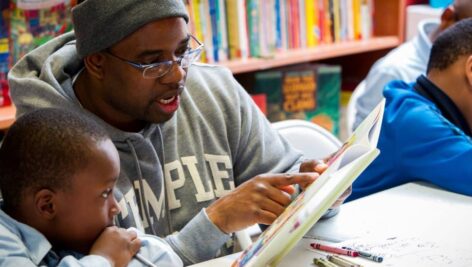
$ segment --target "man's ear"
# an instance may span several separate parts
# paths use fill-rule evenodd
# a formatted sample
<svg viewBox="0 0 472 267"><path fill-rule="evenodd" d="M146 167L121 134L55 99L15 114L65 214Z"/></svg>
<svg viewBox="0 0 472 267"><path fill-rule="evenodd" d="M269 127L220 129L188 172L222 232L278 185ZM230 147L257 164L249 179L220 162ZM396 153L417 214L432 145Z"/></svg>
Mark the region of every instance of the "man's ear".
<svg viewBox="0 0 472 267"><path fill-rule="evenodd" d="M57 213L57 206L56 202L57 200L57 196L55 192L49 189L42 189L35 193L34 198L35 208L37 213L43 218L47 220L50 220L54 219Z"/></svg>
<svg viewBox="0 0 472 267"><path fill-rule="evenodd" d="M87 68L88 73L96 78L100 80L103 78L104 71L103 67L106 59L104 54L100 52L86 56L84 59L85 68Z"/></svg>
<svg viewBox="0 0 472 267"><path fill-rule="evenodd" d="M442 31L453 25L453 24L457 22L457 15L452 5L450 5L444 10L441 16L441 21L439 27L440 31Z"/></svg>

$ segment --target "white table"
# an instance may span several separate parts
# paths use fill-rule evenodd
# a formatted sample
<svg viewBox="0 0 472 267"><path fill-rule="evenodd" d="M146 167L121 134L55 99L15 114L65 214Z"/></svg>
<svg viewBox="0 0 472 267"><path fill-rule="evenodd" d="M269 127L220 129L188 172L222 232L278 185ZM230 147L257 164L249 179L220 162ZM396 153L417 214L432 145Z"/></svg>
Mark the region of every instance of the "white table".
<svg viewBox="0 0 472 267"><path fill-rule="evenodd" d="M343 205L339 214L331 219L318 222L308 235L326 241L337 242L341 241L345 244L363 247L386 257L382 264L358 258L352 260L366 266L472 266L472 198L420 184L410 183L375 194ZM312 260L318 254L308 249L312 239L302 239L298 244L284 259L279 265L284 267L301 266L313 267ZM232 255L196 265L194 267L215 266L230 266L237 255Z"/></svg>

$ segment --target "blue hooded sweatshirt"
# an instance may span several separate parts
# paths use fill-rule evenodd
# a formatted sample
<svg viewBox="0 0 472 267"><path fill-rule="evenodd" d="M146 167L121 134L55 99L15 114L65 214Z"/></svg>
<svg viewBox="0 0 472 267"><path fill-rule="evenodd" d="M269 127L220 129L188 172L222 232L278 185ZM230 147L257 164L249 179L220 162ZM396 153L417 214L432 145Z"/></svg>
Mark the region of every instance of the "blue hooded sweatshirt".
<svg viewBox="0 0 472 267"><path fill-rule="evenodd" d="M393 81L386 86L384 92L386 104L383 122L378 145L381 152L374 162L357 178L353 185L353 191L348 201L409 182L422 181L430 183L450 191L472 196L472 148L471 129L459 110L448 96L440 89L424 76L420 76L415 83L408 84L400 81Z"/></svg>

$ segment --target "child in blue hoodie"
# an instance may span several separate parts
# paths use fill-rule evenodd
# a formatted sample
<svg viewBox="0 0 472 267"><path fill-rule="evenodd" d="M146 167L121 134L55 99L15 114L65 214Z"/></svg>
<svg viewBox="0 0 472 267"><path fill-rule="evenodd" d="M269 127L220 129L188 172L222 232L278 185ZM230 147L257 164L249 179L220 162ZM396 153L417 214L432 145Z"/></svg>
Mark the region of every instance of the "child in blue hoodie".
<svg viewBox="0 0 472 267"><path fill-rule="evenodd" d="M382 128L378 144L381 154L353 184L353 191L348 200L352 200L386 189L409 182L418 181L424 181L454 192L467 195L472 195L472 144L471 136L472 116L472 19L466 19L457 23L442 33L433 44L427 69L427 76L420 76L415 83L410 84L400 81L393 81L386 86L384 93L386 104Z"/></svg>
<svg viewBox="0 0 472 267"><path fill-rule="evenodd" d="M69 111L54 109L40 109L19 118L8 132L0 149L0 187L3 199L0 215L0 266L149 266L142 262L147 260L161 266L182 266L182 262L167 244L159 238L143 235L136 231L121 229L114 226L114 217L121 211L114 195L114 189L120 169L118 152L105 131L92 120ZM132 259L140 256L141 261Z"/></svg>

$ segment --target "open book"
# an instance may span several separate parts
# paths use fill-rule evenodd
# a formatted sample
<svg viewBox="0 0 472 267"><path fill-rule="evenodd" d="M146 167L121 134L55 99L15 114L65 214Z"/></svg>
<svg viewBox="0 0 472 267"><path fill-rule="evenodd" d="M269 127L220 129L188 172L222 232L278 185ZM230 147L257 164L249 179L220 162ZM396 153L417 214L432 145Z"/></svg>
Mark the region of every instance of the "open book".
<svg viewBox="0 0 472 267"><path fill-rule="evenodd" d="M377 148L377 144L380 132L384 110L385 100L383 100L359 126L339 150L328 160L328 167L323 174L293 201L265 232L233 263L232 267L239 267L276 266L280 261L297 243L303 236L333 204L371 162L377 157L380 152Z"/></svg>

